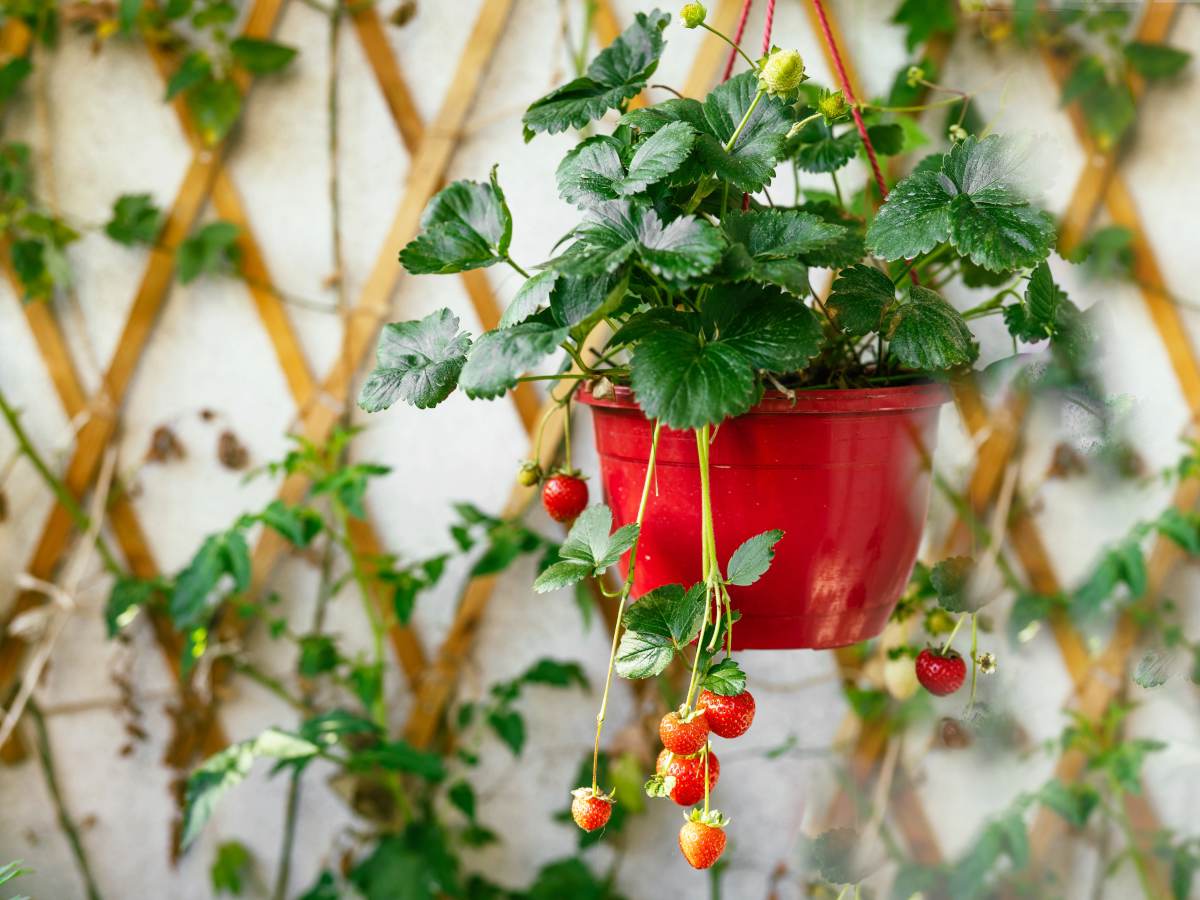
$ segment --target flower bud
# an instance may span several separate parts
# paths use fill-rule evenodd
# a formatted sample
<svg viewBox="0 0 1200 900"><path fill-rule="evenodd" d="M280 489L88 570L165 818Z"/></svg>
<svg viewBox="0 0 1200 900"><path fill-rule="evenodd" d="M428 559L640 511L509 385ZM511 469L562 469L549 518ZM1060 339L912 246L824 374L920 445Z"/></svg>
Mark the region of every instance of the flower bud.
<svg viewBox="0 0 1200 900"><path fill-rule="evenodd" d="M760 68L759 87L772 96L786 99L794 94L806 77L803 59L798 51L775 49Z"/></svg>
<svg viewBox="0 0 1200 900"><path fill-rule="evenodd" d="M923 68L914 65L909 67L906 74L906 82L909 88L915 88L920 82L924 81L926 77L926 73Z"/></svg>
<svg viewBox="0 0 1200 900"><path fill-rule="evenodd" d="M960 125L956 123L950 126L948 130L948 136L949 140L955 143L960 143L968 138L968 132Z"/></svg>
<svg viewBox="0 0 1200 900"><path fill-rule="evenodd" d="M850 107L845 97L841 91L823 93L818 102L818 110L827 123L831 124L844 116L850 111Z"/></svg>
<svg viewBox="0 0 1200 900"><path fill-rule="evenodd" d="M692 2L683 6L679 14L684 28L693 29L700 26L705 22L707 11L703 4L696 2Z"/></svg>

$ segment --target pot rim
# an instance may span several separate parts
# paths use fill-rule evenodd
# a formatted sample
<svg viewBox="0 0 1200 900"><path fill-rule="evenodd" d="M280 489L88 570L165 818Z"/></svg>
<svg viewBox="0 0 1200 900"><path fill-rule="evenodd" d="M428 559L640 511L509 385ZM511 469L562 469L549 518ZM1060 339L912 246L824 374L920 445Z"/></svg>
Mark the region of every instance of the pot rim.
<svg viewBox="0 0 1200 900"><path fill-rule="evenodd" d="M938 407L950 401L952 395L947 383L929 380L906 385L840 389L797 390L793 401L782 392L772 389L765 392L762 400L743 415L834 414L863 414L924 409ZM590 383L583 383L577 392L578 400L589 406L622 411L635 411L640 415L645 415L636 403L633 390L628 386L614 385L614 395L610 398L596 398L592 392Z"/></svg>

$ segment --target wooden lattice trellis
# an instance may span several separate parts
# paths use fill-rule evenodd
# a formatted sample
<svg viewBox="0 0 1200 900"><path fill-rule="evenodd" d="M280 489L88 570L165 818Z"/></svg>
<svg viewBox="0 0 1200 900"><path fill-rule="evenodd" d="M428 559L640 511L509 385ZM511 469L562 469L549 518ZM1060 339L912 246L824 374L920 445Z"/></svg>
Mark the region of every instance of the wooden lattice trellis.
<svg viewBox="0 0 1200 900"><path fill-rule="evenodd" d="M345 313L342 352L323 379L312 372L283 303L271 288L271 275L236 187L224 166L226 146L204 147L181 99L173 107L193 152L155 250L151 252L123 330L96 395L88 396L51 305L24 304L23 312L67 418L80 424L63 480L73 495L81 498L92 488L103 456L118 433L122 406L171 287L175 252L210 201L220 217L239 225L240 272L276 355L297 410L298 430L311 440L322 442L346 413L354 379L370 353L402 274L394 253L417 232L420 213L444 180L472 104L512 12L513 0L486 0L473 26L439 114L425 127L373 6L363 5L350 19L411 162L404 193L357 302ZM1118 171L1119 153L1098 151L1077 113L1071 121L1087 160L1061 224L1060 247L1075 246L1103 205L1114 222L1133 231L1134 273L1193 416L1200 413L1200 366L1164 280L1129 191ZM389 641L417 699L404 733L415 745L433 740L494 588L493 577L469 582L442 647L431 657L412 628L392 626ZM988 513L1020 444L1026 397L1015 395L1002 409L987 410L973 381L957 385L956 402L968 434L982 437L966 497L975 516ZM1071 681L1078 710L1095 718L1119 693L1138 632L1130 616L1121 617L1110 645L1094 659L1065 618L1050 623ZM1008 522L1008 543L1037 591L1054 595L1062 590L1030 511L1018 498ZM117 490L109 503L108 522L132 573L145 579L159 574L150 545L127 496ZM910 781L900 777L894 781L895 817L915 859L929 863L941 859L937 840ZM26 570L39 579L51 580L75 531L68 510L56 503L43 528ZM183 701L200 723L197 741L173 746L168 761L178 766L227 742L215 714L181 683ZM861 727L850 758L852 772L863 786L873 778L890 739L880 727ZM707 35L683 88L689 97L704 93L716 80L727 51L718 38ZM461 276L480 323L490 329L501 310L482 271ZM1150 3L1137 32L1141 41L1165 39L1178 8L1175 2ZM268 531L253 550L253 592L262 587L286 546ZM269 36L281 15L284 0L255 0L243 29L248 36ZM1047 862L1064 825L1061 820L1044 812L1035 819L1032 842L1037 863ZM8 635L0 645L0 695L5 695L20 672L24 645ZM1179 554L1168 542L1158 541L1151 556L1149 596L1158 595ZM550 404L526 383L514 395L515 410L529 432ZM176 676L181 642L167 621L154 620L155 636ZM1145 795L1128 799L1128 812L1140 836L1148 837L1157 824ZM349 535L360 552L378 554L383 545L370 521L355 521ZM608 0L599 0L593 26L602 43L621 30ZM542 444L542 465L556 457L563 433L560 417L552 417ZM740 0L719 0L711 20L720 30L732 31ZM2 34L5 50L19 54L28 45L29 32L11 20ZM967 522L959 521L945 538L942 555L960 552L970 535ZM503 514L518 515L533 498L533 489L514 484ZM844 790L833 802L826 819L835 822L853 818L853 804ZM1200 485L1187 481L1173 499L1182 510L1200 503ZM1057 775L1067 781L1079 777L1083 758L1067 753L1058 764ZM288 503L300 500L308 485L296 476L283 484L278 495ZM167 51L149 48L164 80L178 64ZM1063 61L1047 51L1045 63L1058 84L1067 77ZM41 601L36 594L23 593L8 614L8 620ZM848 681L855 673L847 657L838 656ZM17 299L22 294L12 270L5 269ZM929 49L940 57L950 49L943 43ZM252 87L245 77L238 85L244 93ZM9 760L20 748L5 748ZM1132 83L1136 97L1144 85Z"/></svg>

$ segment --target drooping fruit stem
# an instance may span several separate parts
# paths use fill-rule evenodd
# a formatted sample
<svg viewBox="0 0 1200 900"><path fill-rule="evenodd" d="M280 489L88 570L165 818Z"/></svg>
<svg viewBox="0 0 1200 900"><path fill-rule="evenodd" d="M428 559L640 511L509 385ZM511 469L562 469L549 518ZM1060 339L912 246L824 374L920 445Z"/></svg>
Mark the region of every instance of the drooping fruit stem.
<svg viewBox="0 0 1200 900"><path fill-rule="evenodd" d="M633 584L639 543L655 467L661 429L661 422L656 421L653 431L651 447L641 496L636 521L638 532L630 549L629 565L625 583L621 591L615 621L605 684L600 710L597 716L593 758L592 788L594 794L598 792L598 760L602 728L605 720L618 643L622 625L624 608Z"/></svg>
<svg viewBox="0 0 1200 900"><path fill-rule="evenodd" d="M939 654L945 655L949 650L955 637L968 616L968 613L963 613L959 618L954 627L943 644Z"/></svg>
<svg viewBox="0 0 1200 900"><path fill-rule="evenodd" d="M721 603L720 571L717 561L713 522L709 458L711 434L711 426L705 425L695 431L697 447L697 457L701 483L701 507L702 575L705 587L703 618L696 643L696 651L684 707L690 712L698 684L699 663L704 651L704 639L709 621L712 600Z"/></svg>

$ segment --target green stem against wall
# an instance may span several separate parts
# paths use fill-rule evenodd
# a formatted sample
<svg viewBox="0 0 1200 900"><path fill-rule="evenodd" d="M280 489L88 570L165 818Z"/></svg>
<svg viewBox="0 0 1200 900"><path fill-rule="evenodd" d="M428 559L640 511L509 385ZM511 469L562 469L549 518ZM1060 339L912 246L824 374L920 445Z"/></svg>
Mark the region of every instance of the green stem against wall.
<svg viewBox="0 0 1200 900"><path fill-rule="evenodd" d="M28 458L43 481L54 493L58 501L68 513L79 530L86 532L91 526L91 520L62 480L51 471L30 439L20 422L19 414L9 403L4 394L0 390L0 413L6 421L16 440L21 453ZM115 576L120 577L125 573L111 549L101 536L97 535L95 544L106 569Z"/></svg>
<svg viewBox="0 0 1200 900"><path fill-rule="evenodd" d="M757 69L757 65L754 60L749 57L738 44L722 32L712 27L705 22L701 22L700 26L725 42L737 52L750 67L752 71Z"/></svg>
<svg viewBox="0 0 1200 900"><path fill-rule="evenodd" d="M1115 808L1108 807L1109 816L1117 822L1127 843L1129 856L1133 861L1141 888L1146 900L1155 900L1161 895L1155 889L1148 865L1125 807L1123 790L1115 780L1110 777L1109 784L1115 803Z"/></svg>
<svg viewBox="0 0 1200 900"><path fill-rule="evenodd" d="M31 699L28 703L26 709L33 724L36 736L36 750L50 796L57 813L59 825L67 840L83 880L88 900L103 900L98 888L77 827L67 809L61 793L44 718L37 704Z"/></svg>
<svg viewBox="0 0 1200 900"><path fill-rule="evenodd" d="M382 676L385 661L384 642L386 627L376 607L371 589L357 552L348 536L348 512L338 500L334 499L332 503L333 512L338 525L338 540L349 560L354 581L358 587L364 609L372 631L374 662ZM373 700L371 712L372 718L382 729L387 730L386 706L381 683L379 692Z"/></svg>
<svg viewBox="0 0 1200 900"><path fill-rule="evenodd" d="M279 679L269 675L253 664L235 657L231 660L234 670L253 681L301 713L307 715L313 711L310 702L305 699L297 697L290 693Z"/></svg>
<svg viewBox="0 0 1200 900"><path fill-rule="evenodd" d="M607 673L601 706L596 721L596 730L593 757L592 790L594 794L599 792L598 779L598 761L601 733L606 714L619 637L622 625L624 608L633 586L636 568L637 553L651 486L655 469L662 424L656 420L653 431L652 440L636 521L638 532L629 552L630 560L625 582L621 592L616 615Z"/></svg>

